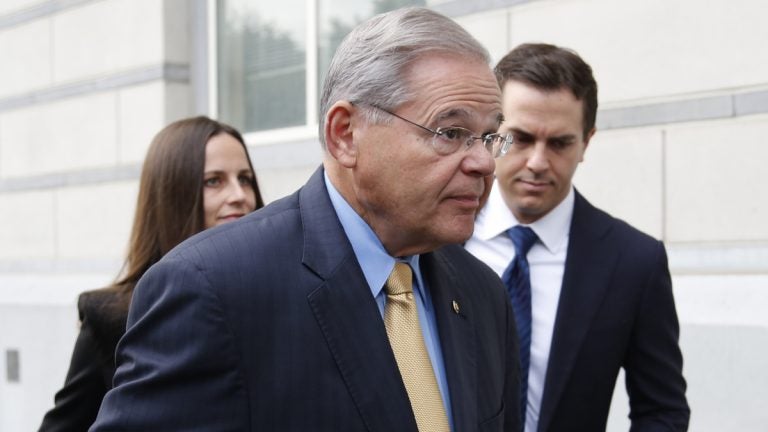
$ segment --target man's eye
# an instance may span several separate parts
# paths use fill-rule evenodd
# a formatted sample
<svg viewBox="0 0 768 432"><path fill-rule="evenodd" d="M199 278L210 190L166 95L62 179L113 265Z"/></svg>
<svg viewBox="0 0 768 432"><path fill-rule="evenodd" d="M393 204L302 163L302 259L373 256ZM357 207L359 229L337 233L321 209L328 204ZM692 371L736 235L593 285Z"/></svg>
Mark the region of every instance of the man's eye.
<svg viewBox="0 0 768 432"><path fill-rule="evenodd" d="M571 141L565 140L554 140L550 142L550 146L555 150L562 150L566 148L570 145Z"/></svg>
<svg viewBox="0 0 768 432"><path fill-rule="evenodd" d="M459 140L463 139L465 135L466 135L462 129L458 128L446 128L442 130L442 134L446 139L453 140Z"/></svg>
<svg viewBox="0 0 768 432"><path fill-rule="evenodd" d="M534 138L532 136L523 134L514 134L513 139L514 139L514 143L520 145L526 145L531 144L534 142Z"/></svg>

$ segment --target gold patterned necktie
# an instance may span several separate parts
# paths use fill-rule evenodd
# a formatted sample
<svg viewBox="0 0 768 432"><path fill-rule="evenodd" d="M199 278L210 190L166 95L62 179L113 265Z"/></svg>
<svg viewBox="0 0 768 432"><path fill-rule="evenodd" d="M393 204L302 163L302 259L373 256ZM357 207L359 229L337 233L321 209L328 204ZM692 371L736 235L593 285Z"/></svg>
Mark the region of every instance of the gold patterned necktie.
<svg viewBox="0 0 768 432"><path fill-rule="evenodd" d="M412 286L412 271L408 264L397 262L386 283L387 299L384 312L384 321L389 340L408 394L418 427L420 432L449 432L450 428L431 362L424 343Z"/></svg>

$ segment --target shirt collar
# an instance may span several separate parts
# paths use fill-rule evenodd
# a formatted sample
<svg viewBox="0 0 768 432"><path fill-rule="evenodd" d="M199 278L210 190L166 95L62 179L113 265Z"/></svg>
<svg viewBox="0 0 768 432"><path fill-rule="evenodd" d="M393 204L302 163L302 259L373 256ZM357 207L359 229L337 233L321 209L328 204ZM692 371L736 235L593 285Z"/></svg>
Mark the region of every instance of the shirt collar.
<svg viewBox="0 0 768 432"><path fill-rule="evenodd" d="M394 267L396 261L406 262L410 265L414 275L416 292L425 300L421 273L419 266L419 255L414 255L396 258L389 255L376 235L370 227L340 194L330 181L325 171L324 178L331 202L363 272L365 278L374 297L378 297Z"/></svg>
<svg viewBox="0 0 768 432"><path fill-rule="evenodd" d="M572 186L565 198L554 208L548 213L536 221L528 225L537 235L545 247L552 253L557 253L566 243L570 228L575 199L575 190ZM509 229L520 224L507 206L501 194L498 181L494 180L493 186L486 204L478 215L475 228L475 236L481 240L487 241L505 233Z"/></svg>

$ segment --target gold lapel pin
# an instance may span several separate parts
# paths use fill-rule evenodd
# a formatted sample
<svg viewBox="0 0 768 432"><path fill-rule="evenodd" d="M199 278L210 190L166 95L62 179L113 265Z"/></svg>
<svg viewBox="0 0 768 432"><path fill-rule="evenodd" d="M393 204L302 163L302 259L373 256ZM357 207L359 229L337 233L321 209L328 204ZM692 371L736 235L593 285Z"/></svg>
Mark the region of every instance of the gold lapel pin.
<svg viewBox="0 0 768 432"><path fill-rule="evenodd" d="M461 313L460 312L460 309L459 305L457 301L453 300L452 303L453 311L457 314Z"/></svg>

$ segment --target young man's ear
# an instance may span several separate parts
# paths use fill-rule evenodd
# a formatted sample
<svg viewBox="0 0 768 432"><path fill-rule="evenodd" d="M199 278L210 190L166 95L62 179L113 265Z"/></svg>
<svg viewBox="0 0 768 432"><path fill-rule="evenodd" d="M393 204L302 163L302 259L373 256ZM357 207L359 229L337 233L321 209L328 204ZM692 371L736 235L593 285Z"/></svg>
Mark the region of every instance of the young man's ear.
<svg viewBox="0 0 768 432"><path fill-rule="evenodd" d="M580 162L584 160L584 154L592 138L596 132L596 128L594 126L588 133L584 139L584 148L581 155Z"/></svg>
<svg viewBox="0 0 768 432"><path fill-rule="evenodd" d="M353 136L354 126L353 115L355 111L355 107L348 101L338 101L330 107L326 115L325 130L325 140L328 153L341 165L345 167L350 168L355 166L358 152L357 146Z"/></svg>
<svg viewBox="0 0 768 432"><path fill-rule="evenodd" d="M592 138L596 132L596 127L593 127L586 136L584 142L585 143L585 147L587 147Z"/></svg>

